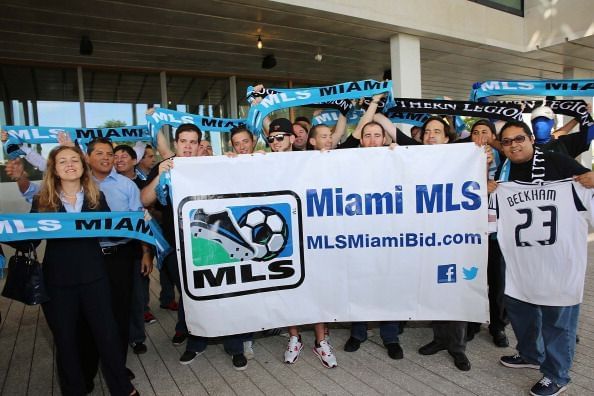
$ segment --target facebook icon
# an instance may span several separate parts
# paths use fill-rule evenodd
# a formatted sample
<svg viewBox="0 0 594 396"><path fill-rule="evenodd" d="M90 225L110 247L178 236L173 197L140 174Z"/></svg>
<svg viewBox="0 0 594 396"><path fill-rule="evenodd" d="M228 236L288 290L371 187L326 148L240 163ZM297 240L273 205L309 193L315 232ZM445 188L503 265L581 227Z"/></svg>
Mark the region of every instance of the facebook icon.
<svg viewBox="0 0 594 396"><path fill-rule="evenodd" d="M437 269L437 283L456 283L456 264L447 264L445 265L439 265Z"/></svg>

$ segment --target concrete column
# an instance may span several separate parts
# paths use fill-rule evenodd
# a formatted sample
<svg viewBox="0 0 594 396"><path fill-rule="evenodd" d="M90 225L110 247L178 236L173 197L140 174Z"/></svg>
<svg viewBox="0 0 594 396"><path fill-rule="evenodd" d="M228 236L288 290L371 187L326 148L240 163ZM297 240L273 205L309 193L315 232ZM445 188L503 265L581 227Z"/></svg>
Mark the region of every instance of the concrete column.
<svg viewBox="0 0 594 396"><path fill-rule="evenodd" d="M390 47L391 69L393 84L393 93L394 97L416 98L421 98L422 93L421 86L420 44L419 38L405 34L400 33L395 35L390 38ZM397 127L409 135L410 125L404 124L397 124Z"/></svg>
<svg viewBox="0 0 594 396"><path fill-rule="evenodd" d="M564 67L563 72L563 79L594 79L594 72L591 71L573 67ZM582 165L591 170L593 161L592 156L592 150L588 151L576 158ZM567 116L560 117L559 123L556 127L561 127L565 123L571 119ZM583 97L584 100L591 105L593 104L593 97ZM578 130L577 126L572 132Z"/></svg>

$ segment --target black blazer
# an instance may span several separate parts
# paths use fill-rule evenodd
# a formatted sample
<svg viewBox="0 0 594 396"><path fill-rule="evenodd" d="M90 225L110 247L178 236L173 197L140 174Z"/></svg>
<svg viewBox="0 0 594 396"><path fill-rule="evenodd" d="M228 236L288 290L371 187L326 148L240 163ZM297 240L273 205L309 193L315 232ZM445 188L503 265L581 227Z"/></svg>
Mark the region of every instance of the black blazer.
<svg viewBox="0 0 594 396"><path fill-rule="evenodd" d="M46 284L60 286L73 286L92 282L106 276L103 254L102 254L98 238L65 238L61 239L48 239L43 260L43 271ZM96 209L89 208L88 203L85 198L81 211L84 212L107 212L111 211L102 192L99 205ZM38 212L38 200L34 199L31 209L31 213ZM61 204L59 212L66 212L65 208Z"/></svg>

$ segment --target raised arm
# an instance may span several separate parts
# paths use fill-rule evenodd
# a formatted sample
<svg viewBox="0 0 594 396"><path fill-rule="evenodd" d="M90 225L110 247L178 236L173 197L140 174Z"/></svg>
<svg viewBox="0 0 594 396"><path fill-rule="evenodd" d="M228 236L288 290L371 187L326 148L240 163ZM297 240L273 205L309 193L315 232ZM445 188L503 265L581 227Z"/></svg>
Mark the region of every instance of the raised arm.
<svg viewBox="0 0 594 396"><path fill-rule="evenodd" d="M383 94L374 95L371 102L369 104L367 109L360 119L352 135L355 138L359 140L361 139L361 133L364 126L368 123L374 120L374 114L375 116L380 100L386 95L382 93Z"/></svg>
<svg viewBox="0 0 594 396"><path fill-rule="evenodd" d="M332 148L336 148L339 143L346 132L347 126L347 118L341 112L335 126L334 131L332 135Z"/></svg>

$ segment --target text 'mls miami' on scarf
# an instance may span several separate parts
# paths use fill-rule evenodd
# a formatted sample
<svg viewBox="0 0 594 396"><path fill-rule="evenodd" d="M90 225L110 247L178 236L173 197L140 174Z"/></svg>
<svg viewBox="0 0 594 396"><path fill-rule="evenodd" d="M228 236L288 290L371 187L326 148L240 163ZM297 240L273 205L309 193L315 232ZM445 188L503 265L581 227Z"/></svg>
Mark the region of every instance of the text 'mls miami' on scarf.
<svg viewBox="0 0 594 396"><path fill-rule="evenodd" d="M83 147L88 142L97 137L108 138L115 142L146 141L150 141L151 139L147 126L140 125L136 126L129 126L110 128L56 127L34 126L15 126L10 125L2 127L7 131L9 136L8 140L4 143L4 149L9 159L16 159L26 154L18 147L24 143L31 144L58 143L57 135L63 132L69 135L72 141L76 142Z"/></svg>
<svg viewBox="0 0 594 396"><path fill-rule="evenodd" d="M421 126L430 115L421 113L399 113L393 112L389 118L392 123L398 123L409 124L415 126ZM321 113L313 117L312 121L312 125L315 126L323 124L331 127L337 123L340 112L336 110L323 110ZM359 109L350 112L347 117L347 123L351 125L358 123L360 118L364 112L363 110Z"/></svg>
<svg viewBox="0 0 594 396"><path fill-rule="evenodd" d="M167 109L160 108L156 108L152 114L147 114L146 118L153 141L156 148L156 136L160 129L165 125L169 125L175 128L184 123L190 123L199 127L202 131L217 132L230 132L232 128L247 124L245 119L234 119L210 117Z"/></svg>
<svg viewBox="0 0 594 396"><path fill-rule="evenodd" d="M247 126L254 133L261 134L263 121L266 116L275 111L291 107L295 107L343 100L344 99L353 99L371 96L383 93L387 93L391 97L392 87L392 81L386 81L380 82L373 80L362 80L364 81L347 82L330 86L288 89L281 92L270 94L263 98L260 103L250 108L247 119Z"/></svg>
<svg viewBox="0 0 594 396"><path fill-rule="evenodd" d="M470 100L475 101L489 96L504 95L545 96L579 96L590 97L594 96L594 79L573 79L571 80L531 80L487 81L473 84L473 88L470 96Z"/></svg>
<svg viewBox="0 0 594 396"><path fill-rule="evenodd" d="M306 107L327 108L335 109L336 110L346 117L350 113L354 106L350 99L341 99L332 101L305 105ZM254 87L250 86L247 88L247 92L246 96L248 103L252 104L255 98L264 98L270 95L281 93L286 93L291 89L278 88L266 88L261 91L255 91Z"/></svg>
<svg viewBox="0 0 594 396"><path fill-rule="evenodd" d="M22 213L0 214L0 242L10 242L34 239L75 238L96 237L117 237L137 239L155 246L158 257L164 257L172 251L172 247L166 241L159 226L154 219L145 220L143 212L82 212L78 213L64 212L52 212L50 213Z"/></svg>

